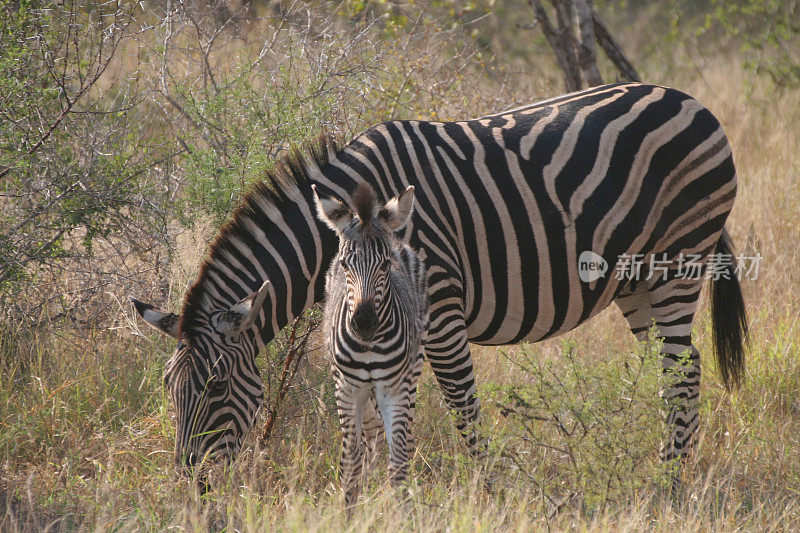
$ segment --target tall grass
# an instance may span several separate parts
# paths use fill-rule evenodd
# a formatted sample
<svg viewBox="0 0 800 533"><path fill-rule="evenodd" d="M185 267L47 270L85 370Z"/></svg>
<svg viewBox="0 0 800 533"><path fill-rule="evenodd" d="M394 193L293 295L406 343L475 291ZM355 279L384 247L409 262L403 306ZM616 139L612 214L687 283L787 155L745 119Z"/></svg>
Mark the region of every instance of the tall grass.
<svg viewBox="0 0 800 533"><path fill-rule="evenodd" d="M659 431L654 364L642 389L621 394L620 370L638 348L631 342L608 343L606 350L592 351L597 323L571 335L565 351L560 342L510 350L504 355L483 348L478 363L485 408L485 430L494 437L489 459L479 464L468 458L455 434L434 379L427 369L421 382L417 425L418 447L410 488L400 501L387 486L385 461L381 463L352 519L346 517L336 476L339 435L326 364L313 349L307 361L306 381L290 397L273 438L262 448L252 434L232 468L213 472L215 491L203 497L173 470L170 406L161 386L160 370L171 346L160 338L96 331L82 338L54 334L28 341L33 358L25 377L13 368L2 369L0 403L2 482L9 502L16 499L16 525L33 527L60 518L59 527L162 529L173 526L195 529L247 529L372 530L393 527L463 531L504 529L555 528L684 530L794 528L800 523L800 431L800 378L796 322L784 320L773 330L755 325L747 381L739 393L727 394L709 367L704 369L702 431L686 480L686 498L675 503L663 495L657 459ZM509 390L547 391L548 408L557 413L580 409L598 418L611 415L640 424L600 423L590 434L566 436L534 418L508 416ZM624 476L609 495L598 483L611 474ZM641 403L639 410L618 411L631 392ZM532 365L545 360L542 372L520 372L520 365ZM564 383L578 375L582 390ZM574 445L569 453L558 450L566 444ZM775 343L762 343L766 336L774 336ZM4 525L15 523L7 512Z"/></svg>
<svg viewBox="0 0 800 533"><path fill-rule="evenodd" d="M746 381L738 392L726 393L714 369L706 305L701 305L694 333L704 356L700 437L686 472L684 498L665 498L658 463L657 371L644 369L641 389L623 386L641 353L616 309L609 309L563 338L523 347L473 348L484 408L484 431L494 439L486 462L468 459L429 368L422 375L416 429L418 447L408 490L399 498L387 487L385 457L351 519L345 513L336 475L340 439L328 370L315 340L280 412L275 432L265 446L258 443L262 417L232 467L213 471L214 491L203 496L174 470L171 407L160 382L163 366L174 344L139 326L130 310L109 297L117 321L78 330L66 322L32 332L0 327L0 506L0 529L138 529L370 531L386 529L477 531L544 529L694 531L721 530L796 530L800 528L800 258L796 232L800 224L800 91L778 88L744 68L738 55L693 55L689 45L669 59L643 47L637 65L648 80L680 88L698 98L719 117L731 140L740 182L736 205L728 225L740 251L764 256L758 280L743 284L752 327ZM175 305L194 274L212 228L197 226L180 234L175 259L167 275L166 299ZM582 414L610 420L585 435L566 435L547 420L547 412ZM517 92L538 96L561 91L547 79L534 82L517 72ZM619 411L620 397L637 399L636 410ZM438 112L456 116L459 107L452 101ZM262 356L263 373L270 373L271 355ZM599 484L617 476L610 492Z"/></svg>

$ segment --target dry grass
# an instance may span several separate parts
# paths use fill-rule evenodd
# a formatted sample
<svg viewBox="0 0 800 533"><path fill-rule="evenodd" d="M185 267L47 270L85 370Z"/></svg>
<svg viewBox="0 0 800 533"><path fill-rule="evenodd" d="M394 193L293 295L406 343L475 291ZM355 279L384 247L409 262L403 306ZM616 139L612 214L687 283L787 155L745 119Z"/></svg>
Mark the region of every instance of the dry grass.
<svg viewBox="0 0 800 533"><path fill-rule="evenodd" d="M509 464L503 446L513 441L513 422L500 415L495 393L501 387L526 381L512 361L526 352L559 365L563 339L524 348L474 349L485 407L485 430L496 437L488 464L476 464L465 455L428 368L421 381L417 429L419 447L410 492L401 502L380 482L386 467L382 466L351 520L345 514L336 478L339 436L326 365L313 348L281 414L279 429L264 449L252 437L232 469L217 473L217 490L203 498L173 471L171 452L173 437L169 402L161 386L161 370L173 344L141 328L128 308L120 305L118 325L109 329L51 331L23 336L6 331L0 344L17 358L0 368L0 461L0 529L135 529L330 530L367 531L390 529L473 531L544 529L694 531L721 530L797 530L800 526L800 301L800 275L796 228L800 227L800 131L800 92L777 91L740 66L739 58L717 57L682 69L648 63L646 73L651 81L678 87L699 98L720 118L732 142L740 180L739 198L728 225L740 250L764 256L759 280L744 285L752 329L747 382L737 393L725 393L708 357L704 361L702 431L681 501L671 501L659 491L658 479L604 505L588 506L565 485L560 506L546 500L536 485ZM582 359L611 361L636 348L617 310L611 308L565 337ZM176 304L200 261L208 231L180 236L180 256L171 273L170 298ZM702 353L710 354L709 323L705 306L695 327Z"/></svg>

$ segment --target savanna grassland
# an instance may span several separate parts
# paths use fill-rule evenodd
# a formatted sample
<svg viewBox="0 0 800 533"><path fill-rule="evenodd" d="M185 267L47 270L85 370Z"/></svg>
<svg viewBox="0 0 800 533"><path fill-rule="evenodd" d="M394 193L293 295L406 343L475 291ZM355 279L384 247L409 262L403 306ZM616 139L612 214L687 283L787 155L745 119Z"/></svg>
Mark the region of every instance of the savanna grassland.
<svg viewBox="0 0 800 533"><path fill-rule="evenodd" d="M746 380L737 391L726 392L709 357L703 357L702 428L678 498L668 497L666 468L657 462L661 431L658 394L661 377L653 346L637 346L615 307L563 337L537 344L499 348L473 347L490 453L485 463L468 458L428 368L421 379L416 431L418 448L408 490L398 497L385 484L385 459L350 519L345 512L337 478L339 433L328 366L313 336L280 406L270 438L260 439L277 393L288 338L278 338L259 359L269 401L234 465L211 473L215 490L204 496L174 469L172 406L162 386L162 370L175 345L137 321L126 294L176 310L195 275L208 243L242 194L288 147L326 131L347 139L370 124L392 118L460 118L488 113L563 92L561 77L541 32L523 26L533 20L528 2L355 2L151 3L119 8L63 4L74 16L69 23L41 5L0 1L2 15L0 217L0 530L21 530L383 530L790 530L800 530L800 37L798 2L597 2L595 6L645 81L677 87L699 99L720 119L730 139L739 176L737 202L727 225L740 252L763 257L756 279L742 282L751 325ZM702 354L711 356L710 323L705 296L693 331ZM613 65L599 62L604 79L615 81ZM97 35L119 40L113 51Z"/></svg>

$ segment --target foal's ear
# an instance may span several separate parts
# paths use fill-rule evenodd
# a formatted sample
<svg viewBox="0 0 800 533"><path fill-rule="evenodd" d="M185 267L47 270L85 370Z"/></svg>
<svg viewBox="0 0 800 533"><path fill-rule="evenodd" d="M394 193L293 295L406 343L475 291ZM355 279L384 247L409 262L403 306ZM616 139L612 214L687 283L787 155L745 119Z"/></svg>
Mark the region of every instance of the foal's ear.
<svg viewBox="0 0 800 533"><path fill-rule="evenodd" d="M164 311L153 306L153 305L142 302L132 297L129 297L137 312L150 326L159 331L172 337L177 339L179 336L178 328L180 320L180 316L173 313Z"/></svg>
<svg viewBox="0 0 800 533"><path fill-rule="evenodd" d="M353 215L347 206L340 200L333 197L321 196L314 184L312 186L319 219L331 228L335 233L340 234L353 218Z"/></svg>
<svg viewBox="0 0 800 533"><path fill-rule="evenodd" d="M379 211L377 216L379 220L383 222L393 231L397 231L406 225L413 211L414 199L414 186L408 186L401 194L387 202Z"/></svg>

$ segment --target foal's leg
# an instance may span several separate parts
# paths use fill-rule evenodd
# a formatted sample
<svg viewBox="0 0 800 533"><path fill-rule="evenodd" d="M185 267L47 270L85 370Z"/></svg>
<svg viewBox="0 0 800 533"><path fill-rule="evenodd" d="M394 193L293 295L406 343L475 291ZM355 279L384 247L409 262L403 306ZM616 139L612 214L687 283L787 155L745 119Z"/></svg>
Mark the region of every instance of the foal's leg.
<svg viewBox="0 0 800 533"><path fill-rule="evenodd" d="M414 441L411 429L415 410L416 390L418 378L421 372L422 358L418 357L410 363L406 373L395 386L381 385L376 386L375 392L379 409L383 418L386 437L389 447L389 472L392 485L397 487L407 480L408 467L414 448Z"/></svg>
<svg viewBox="0 0 800 533"><path fill-rule="evenodd" d="M340 471L342 486L345 493L345 504L349 507L355 504L360 493L364 451L364 441L362 437L364 410L368 397L369 391L349 385L336 371L336 397L337 407L342 434L342 451L340 461Z"/></svg>
<svg viewBox="0 0 800 533"><path fill-rule="evenodd" d="M374 396L371 395L365 406L363 429L363 437L366 444L363 466L366 475L375 468L377 461L380 447L383 443L384 439L384 425Z"/></svg>

